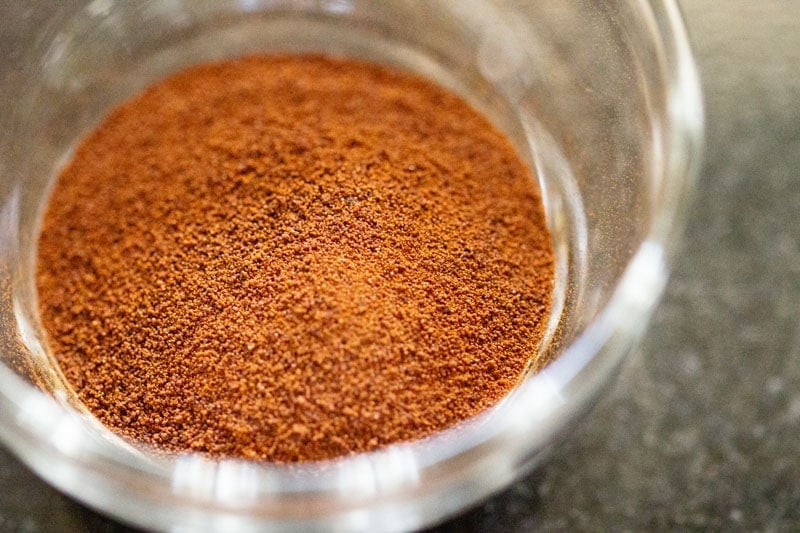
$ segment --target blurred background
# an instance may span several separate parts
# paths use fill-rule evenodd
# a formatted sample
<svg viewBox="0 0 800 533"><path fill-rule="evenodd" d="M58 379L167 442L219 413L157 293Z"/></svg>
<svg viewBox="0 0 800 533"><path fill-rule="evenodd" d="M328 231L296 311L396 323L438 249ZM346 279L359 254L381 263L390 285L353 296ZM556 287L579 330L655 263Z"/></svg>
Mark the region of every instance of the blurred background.
<svg viewBox="0 0 800 533"><path fill-rule="evenodd" d="M614 387L537 471L481 506L440 526L441 531L563 529L735 529L794 530L800 528L800 265L800 0L687 0L682 3L703 82L707 119L705 162L700 174L685 239L664 298L643 341L623 369ZM0 531L120 531L126 528L77 504L46 485L0 447ZM47 12L20 1L0 0L0 62L10 63ZM0 76L16 75L0 65ZM0 106L14 105L0 94Z"/></svg>

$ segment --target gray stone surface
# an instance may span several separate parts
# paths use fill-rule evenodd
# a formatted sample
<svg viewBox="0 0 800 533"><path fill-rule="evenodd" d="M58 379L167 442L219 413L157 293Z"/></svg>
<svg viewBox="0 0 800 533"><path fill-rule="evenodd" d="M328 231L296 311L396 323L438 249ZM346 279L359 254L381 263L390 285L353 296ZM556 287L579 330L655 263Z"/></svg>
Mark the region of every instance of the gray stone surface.
<svg viewBox="0 0 800 533"><path fill-rule="evenodd" d="M623 370L615 387L538 471L479 507L443 525L440 530L623 529L738 529L797 530L800 526L800 274L800 3L794 0L692 0L684 5L704 83L708 120L706 160L699 182L684 246L665 296L644 341ZM6 453L0 450L0 531L121 530L121 526L87 510L46 486ZM23 8L0 0L0 50L14 50L14 36L27 29L7 24L9 10Z"/></svg>

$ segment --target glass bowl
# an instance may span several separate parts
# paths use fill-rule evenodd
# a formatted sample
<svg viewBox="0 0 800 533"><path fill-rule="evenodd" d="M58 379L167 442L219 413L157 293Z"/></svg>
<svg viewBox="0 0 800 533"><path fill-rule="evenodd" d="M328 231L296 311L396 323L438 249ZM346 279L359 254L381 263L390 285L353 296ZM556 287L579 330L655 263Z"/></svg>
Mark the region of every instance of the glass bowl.
<svg viewBox="0 0 800 533"><path fill-rule="evenodd" d="M436 523L504 487L533 467L606 385L643 328L664 287L700 152L702 125L701 93L677 3L624 0L566 2L359 0L265 0L139 1L96 0L79 6L56 4L14 76L6 79L3 92L16 103L3 115L0 141L0 440L43 479L76 499L127 522L154 529L343 529L404 530ZM458 92L508 135L539 178L556 252L556 285L546 341L532 359L532 369L505 401L477 418L427 439L332 461L285 466L190 455L169 456L127 443L108 432L73 399L47 349L39 323L33 277L39 221L49 188L76 143L114 106L152 82L190 64L253 53L307 51L364 58L414 71Z"/></svg>

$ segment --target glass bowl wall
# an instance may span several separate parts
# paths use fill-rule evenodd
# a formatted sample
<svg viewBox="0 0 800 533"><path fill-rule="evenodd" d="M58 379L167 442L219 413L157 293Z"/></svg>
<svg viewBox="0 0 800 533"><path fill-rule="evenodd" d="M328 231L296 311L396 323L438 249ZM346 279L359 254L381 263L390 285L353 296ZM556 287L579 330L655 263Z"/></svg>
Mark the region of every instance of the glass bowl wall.
<svg viewBox="0 0 800 533"><path fill-rule="evenodd" d="M543 2L502 1L316 0L93 1L73 8L56 3L25 56L13 59L20 72L4 81L2 93L12 101L0 119L0 344L0 440L44 479L75 498L126 521L152 528L226 529L230 527L406 529L437 522L505 486L535 465L606 384L643 328L665 284L700 148L702 113L697 78L680 15L674 2L607 1ZM508 134L539 179L557 254L557 282L547 341L533 358L532 370L505 402L468 423L429 439L333 461L289 467L192 456L166 457L121 441L103 428L72 399L44 341L37 317L33 274L39 218L52 181L77 142L113 107L145 86L190 64L261 52L314 52L362 58L415 71L458 92Z"/></svg>

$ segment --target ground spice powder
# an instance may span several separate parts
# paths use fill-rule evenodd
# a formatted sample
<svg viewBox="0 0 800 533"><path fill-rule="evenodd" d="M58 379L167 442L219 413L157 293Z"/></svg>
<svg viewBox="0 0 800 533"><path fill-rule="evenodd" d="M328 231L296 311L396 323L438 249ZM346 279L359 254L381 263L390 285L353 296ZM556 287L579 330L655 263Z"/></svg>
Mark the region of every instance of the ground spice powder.
<svg viewBox="0 0 800 533"><path fill-rule="evenodd" d="M491 407L514 387L539 345L552 291L553 257L540 197L528 171L506 138L458 97L416 76L352 60L290 55L252 57L191 68L153 86L113 111L81 144L57 182L46 210L39 244L37 278L42 320L53 352L79 398L104 424L123 436L169 451L191 451L280 462L326 459L427 436Z"/></svg>

